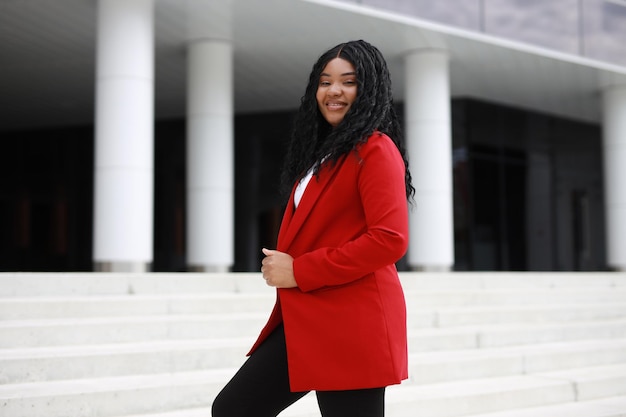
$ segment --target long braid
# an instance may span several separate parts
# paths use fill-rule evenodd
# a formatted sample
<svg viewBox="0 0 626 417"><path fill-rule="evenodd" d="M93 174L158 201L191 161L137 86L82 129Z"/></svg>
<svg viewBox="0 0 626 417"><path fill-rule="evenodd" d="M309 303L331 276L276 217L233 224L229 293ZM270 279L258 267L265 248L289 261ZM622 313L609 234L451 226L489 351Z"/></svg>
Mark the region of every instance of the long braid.
<svg viewBox="0 0 626 417"><path fill-rule="evenodd" d="M335 164L342 157L355 149L376 131L387 134L393 141L401 154L405 164L405 186L407 199L411 199L414 194L402 132L396 112L394 108L390 75L384 58L377 48L362 40L358 40L337 45L323 54L313 66L305 92L295 119L281 179L281 189L286 196L295 182L303 176L312 166L318 173L320 161L325 158L326 163ZM340 124L333 129L323 118L318 108L316 95L321 73L329 61L337 57L347 60L355 67L357 79L357 97Z"/></svg>

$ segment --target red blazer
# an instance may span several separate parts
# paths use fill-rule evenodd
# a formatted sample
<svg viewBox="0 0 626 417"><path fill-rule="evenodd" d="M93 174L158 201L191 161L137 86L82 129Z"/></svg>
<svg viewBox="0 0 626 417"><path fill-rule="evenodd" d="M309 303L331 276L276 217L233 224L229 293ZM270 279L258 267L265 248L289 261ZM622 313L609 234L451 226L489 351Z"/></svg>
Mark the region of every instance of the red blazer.
<svg viewBox="0 0 626 417"><path fill-rule="evenodd" d="M284 323L291 391L362 389L387 386L408 378L405 299L394 263L406 253L408 242L408 213L405 192L405 166L400 154L390 138L375 132L359 150L342 159L332 168L325 167L320 170L319 180L311 179L297 209L294 208L292 193L284 215L278 237L277 250L290 254L294 259L294 273L298 288L278 289L276 303L270 317L249 354L253 352L280 323Z"/></svg>

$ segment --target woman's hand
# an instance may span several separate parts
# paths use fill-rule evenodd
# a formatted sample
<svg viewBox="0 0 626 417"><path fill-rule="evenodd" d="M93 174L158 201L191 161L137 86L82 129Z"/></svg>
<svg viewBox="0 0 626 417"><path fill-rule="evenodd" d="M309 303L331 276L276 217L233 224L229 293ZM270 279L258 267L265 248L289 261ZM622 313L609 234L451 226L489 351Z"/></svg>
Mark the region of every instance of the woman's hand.
<svg viewBox="0 0 626 417"><path fill-rule="evenodd" d="M292 288L297 287L297 285L293 271L293 259L289 254L274 250L263 248L262 251L265 257L262 261L262 265L261 270L263 277L266 281L267 285L278 288Z"/></svg>

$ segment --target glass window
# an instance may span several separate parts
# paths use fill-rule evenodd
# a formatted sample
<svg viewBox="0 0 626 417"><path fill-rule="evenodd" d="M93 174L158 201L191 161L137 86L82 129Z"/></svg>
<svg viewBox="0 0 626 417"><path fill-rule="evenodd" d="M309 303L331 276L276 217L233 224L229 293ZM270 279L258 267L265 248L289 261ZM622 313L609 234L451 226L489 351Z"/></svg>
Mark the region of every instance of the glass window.
<svg viewBox="0 0 626 417"><path fill-rule="evenodd" d="M587 57L611 62L622 65L626 65L626 1L622 0L585 0L583 10L583 21L582 30L584 41L584 48L583 52Z"/></svg>
<svg viewBox="0 0 626 417"><path fill-rule="evenodd" d="M551 116L474 100L454 99L453 104L455 270L602 270L606 268L604 247L601 132L599 126L562 119Z"/></svg>
<svg viewBox="0 0 626 417"><path fill-rule="evenodd" d="M579 33L579 0L487 0L485 4L484 28L486 33L557 50L564 52L578 54L580 50Z"/></svg>
<svg viewBox="0 0 626 417"><path fill-rule="evenodd" d="M472 30L548 48L562 52L580 55L621 65L626 65L626 0L463 0L339 0L345 2L364 5L465 29Z"/></svg>
<svg viewBox="0 0 626 417"><path fill-rule="evenodd" d="M480 21L482 0L460 1L454 0L362 0L361 4L396 12L440 23L473 30L480 31L481 26Z"/></svg>

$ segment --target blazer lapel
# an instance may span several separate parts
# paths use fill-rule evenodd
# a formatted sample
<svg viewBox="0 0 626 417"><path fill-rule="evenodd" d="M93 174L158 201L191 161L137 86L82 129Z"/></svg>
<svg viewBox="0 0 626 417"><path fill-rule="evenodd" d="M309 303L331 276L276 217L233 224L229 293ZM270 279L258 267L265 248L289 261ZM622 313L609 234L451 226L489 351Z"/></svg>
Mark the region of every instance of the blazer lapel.
<svg viewBox="0 0 626 417"><path fill-rule="evenodd" d="M341 161L331 169L324 168L320 171L319 180L314 175L308 184L299 204L296 210L294 206L294 193L297 183L293 188L281 225L280 232L278 237L277 248L282 251L287 249L304 223L319 197L335 176L342 161Z"/></svg>

